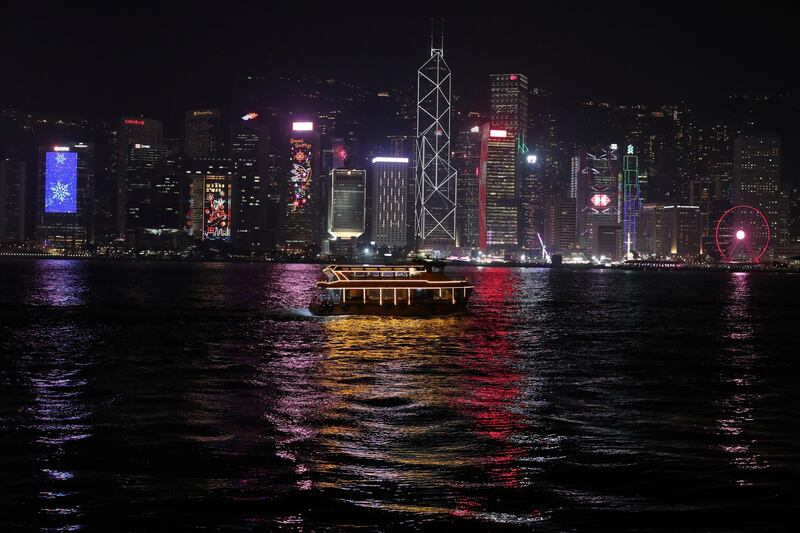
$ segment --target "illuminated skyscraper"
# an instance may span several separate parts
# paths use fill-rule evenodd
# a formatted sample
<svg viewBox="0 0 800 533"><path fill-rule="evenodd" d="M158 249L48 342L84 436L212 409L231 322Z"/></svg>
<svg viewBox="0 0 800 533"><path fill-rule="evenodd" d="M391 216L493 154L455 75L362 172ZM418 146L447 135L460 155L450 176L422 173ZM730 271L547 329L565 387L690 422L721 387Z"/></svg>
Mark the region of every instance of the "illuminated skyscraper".
<svg viewBox="0 0 800 533"><path fill-rule="evenodd" d="M782 196L785 195L780 182L781 142L779 137L765 133L747 134L736 137L734 141L733 191L734 205L749 205L763 212L769 222L772 242L786 243L788 229L786 209L787 204Z"/></svg>
<svg viewBox="0 0 800 533"><path fill-rule="evenodd" d="M638 158L634 153L634 145L627 145L626 154L623 158L623 175L622 210L621 214L622 220L622 246L621 257L636 252L637 228L638 216L641 205L641 198L639 184L639 173Z"/></svg>
<svg viewBox="0 0 800 533"><path fill-rule="evenodd" d="M164 148L163 123L159 120L135 117L122 117L117 128L116 149L114 153L114 171L116 175L116 229L118 237L125 237L128 218L127 203L127 196L129 187L128 181L132 179L136 181L136 163L128 160L132 153L131 149L136 146L147 146L147 149L161 150Z"/></svg>
<svg viewBox="0 0 800 533"><path fill-rule="evenodd" d="M355 239L364 233L365 225L365 201L366 171L353 169L336 169L331 171L330 180L330 204L328 210L328 218L327 231L336 239Z"/></svg>
<svg viewBox="0 0 800 533"><path fill-rule="evenodd" d="M232 196L236 175L235 164L229 159L219 159L217 160L200 160L187 162L185 166L185 174L190 187L188 209L190 216L188 223L188 234L205 241L213 241L217 243L230 243L233 235L232 230L238 222L232 208Z"/></svg>
<svg viewBox="0 0 800 533"><path fill-rule="evenodd" d="M481 169L478 204L479 216L479 244L482 249L508 250L516 248L518 243L518 226L517 169L517 149L515 137L506 130L493 128L490 124L484 124L482 134Z"/></svg>
<svg viewBox="0 0 800 533"><path fill-rule="evenodd" d="M244 115L230 127L230 156L235 169L231 210L233 215L232 240L237 247L243 250L251 251L264 249L272 239L266 233L267 217L267 209L265 180L267 143L263 129L257 121L258 117L257 113L249 113Z"/></svg>
<svg viewBox="0 0 800 533"><path fill-rule="evenodd" d="M456 230L457 214L457 173L450 163L451 72L443 57L443 47L437 48L431 47L431 56L418 71L416 160L415 213L415 233L420 248L446 248L459 245Z"/></svg>
<svg viewBox="0 0 800 533"><path fill-rule="evenodd" d="M700 254L702 241L701 220L701 214L699 206L683 205L669 205L664 207L664 221L665 235L668 241L670 254L680 256L687 259L692 258Z"/></svg>
<svg viewBox="0 0 800 533"><path fill-rule="evenodd" d="M335 256L352 258L358 255L357 239L365 232L366 194L366 170L361 170L340 168L330 171L328 191L327 222L326 231L333 238L323 245L323 249Z"/></svg>
<svg viewBox="0 0 800 533"><path fill-rule="evenodd" d="M640 213L640 219L638 225L637 250L641 253L656 257L663 257L669 253L670 247L665 236L664 221L664 205L655 203L644 204Z"/></svg>
<svg viewBox="0 0 800 533"><path fill-rule="evenodd" d="M659 258L669 258L673 256L679 256L687 259L695 257L700 253L702 237L700 208L696 206L682 205L666 205L654 203L645 205L641 208L637 244L639 252Z"/></svg>
<svg viewBox="0 0 800 533"><path fill-rule="evenodd" d="M479 244L478 217L478 207L481 143L481 129L478 124L467 126L457 133L454 143L452 163L458 174L459 180L457 226L460 246L477 248Z"/></svg>
<svg viewBox="0 0 800 533"><path fill-rule="evenodd" d="M5 159L0 161L0 244L11 242L21 243L25 242L26 218L26 163L13 159Z"/></svg>
<svg viewBox="0 0 800 533"><path fill-rule="evenodd" d="M229 150L231 159L236 160L246 160L257 161L263 152L262 133L261 125L257 121L258 115L254 113L248 113L231 125L230 130L230 137Z"/></svg>
<svg viewBox="0 0 800 533"><path fill-rule="evenodd" d="M159 146L164 143L163 132L163 121L145 118L131 117L122 117L120 121L118 128L117 140L120 150L125 150L130 145L135 143Z"/></svg>
<svg viewBox="0 0 800 533"><path fill-rule="evenodd" d="M407 227L408 171L409 161L408 157L390 156L373 158L372 183L373 204L372 223L373 240L376 246L383 246L395 248L402 248L407 246Z"/></svg>
<svg viewBox="0 0 800 533"><path fill-rule="evenodd" d="M609 257L616 256L621 248L621 244L609 252L607 241L600 247L598 243L598 237L595 233L596 228L603 227L606 234L603 239L608 240L611 225L619 225L618 217L619 211L618 191L620 174L617 143L606 146L600 146L590 150L583 150L578 155L578 173L575 179L578 246L586 251L596 251L602 249L605 255Z"/></svg>
<svg viewBox="0 0 800 533"><path fill-rule="evenodd" d="M530 152L524 156L518 172L519 176L519 201L518 205L519 213L519 247L527 251L541 250L541 245L539 241L539 235L543 233L544 215L544 199L545 195L544 178L545 168L536 155Z"/></svg>
<svg viewBox="0 0 800 533"><path fill-rule="evenodd" d="M37 241L45 247L71 252L83 251L93 240L92 214L95 171L95 151L93 143L76 143L53 146L40 147L38 161L39 170L36 230Z"/></svg>
<svg viewBox="0 0 800 533"><path fill-rule="evenodd" d="M284 206L282 226L283 241L285 245L297 251L302 250L307 252L317 245L320 231L320 221L318 200L322 186L318 177L319 169L319 136L315 133L313 123L309 121L296 121L291 124L288 157L288 172L286 179L284 193Z"/></svg>
<svg viewBox="0 0 800 533"><path fill-rule="evenodd" d="M527 132L528 112L528 81L526 76L521 74L491 74L490 79L490 88L491 124L493 129L506 130L509 134L521 147L525 144Z"/></svg>
<svg viewBox="0 0 800 533"><path fill-rule="evenodd" d="M181 226L180 168L177 157L162 146L135 143L129 146L125 156L125 224L127 240L131 246L138 244L143 231L170 230L179 230Z"/></svg>
<svg viewBox="0 0 800 533"><path fill-rule="evenodd" d="M190 159L208 159L220 156L220 111L216 109L201 109L186 112L185 119L184 155Z"/></svg>
<svg viewBox="0 0 800 533"><path fill-rule="evenodd" d="M576 204L572 198L560 198L551 196L544 199L544 218L542 239L550 253L571 251L574 247L576 235Z"/></svg>
<svg viewBox="0 0 800 533"><path fill-rule="evenodd" d="M525 141L527 132L528 110L528 80L523 74L491 74L490 79L490 98L491 116L489 125L484 127L483 142L485 146L482 151L485 156L482 168L484 172L481 180L485 185L485 194L480 201L485 201L485 235L481 239L482 247L506 250L517 248L519 244L519 224L523 174L522 169L523 160L528 151Z"/></svg>

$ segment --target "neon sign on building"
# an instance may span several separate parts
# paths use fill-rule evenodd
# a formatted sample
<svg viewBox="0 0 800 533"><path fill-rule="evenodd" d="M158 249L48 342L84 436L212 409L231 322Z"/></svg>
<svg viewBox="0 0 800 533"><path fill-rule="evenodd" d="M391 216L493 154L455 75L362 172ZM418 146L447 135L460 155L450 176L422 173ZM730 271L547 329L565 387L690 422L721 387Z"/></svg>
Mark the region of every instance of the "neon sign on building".
<svg viewBox="0 0 800 533"><path fill-rule="evenodd" d="M310 200L311 194L312 170L312 145L303 139L293 138L290 139L291 155L291 162L289 199L289 206L291 211L296 212L306 206Z"/></svg>
<svg viewBox="0 0 800 533"><path fill-rule="evenodd" d="M46 153L45 168L45 180L44 203L45 213L77 213L77 152L52 151Z"/></svg>
<svg viewBox="0 0 800 533"><path fill-rule="evenodd" d="M231 225L230 206L230 187L226 179L214 178L205 178L204 187L203 230L203 236L204 240L216 240L229 241L231 234L230 229Z"/></svg>
<svg viewBox="0 0 800 533"><path fill-rule="evenodd" d="M590 199L591 203L596 207L604 207L608 206L611 202L611 198L606 194L594 194Z"/></svg>
<svg viewBox="0 0 800 533"><path fill-rule="evenodd" d="M313 131L313 123L311 122L293 122L292 129L294 131Z"/></svg>

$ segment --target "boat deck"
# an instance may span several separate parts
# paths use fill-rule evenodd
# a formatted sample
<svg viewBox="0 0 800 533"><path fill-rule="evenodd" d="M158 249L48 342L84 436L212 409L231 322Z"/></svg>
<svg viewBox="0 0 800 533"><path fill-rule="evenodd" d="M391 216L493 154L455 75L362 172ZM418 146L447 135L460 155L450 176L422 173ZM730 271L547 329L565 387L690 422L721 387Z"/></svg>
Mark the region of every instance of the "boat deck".
<svg viewBox="0 0 800 533"><path fill-rule="evenodd" d="M433 315L453 313L465 309L473 287L466 279L450 279L439 271L430 272L424 266L330 265L323 270L324 279L317 282L316 287L322 291L312 303L309 309L318 314L348 314Z"/></svg>

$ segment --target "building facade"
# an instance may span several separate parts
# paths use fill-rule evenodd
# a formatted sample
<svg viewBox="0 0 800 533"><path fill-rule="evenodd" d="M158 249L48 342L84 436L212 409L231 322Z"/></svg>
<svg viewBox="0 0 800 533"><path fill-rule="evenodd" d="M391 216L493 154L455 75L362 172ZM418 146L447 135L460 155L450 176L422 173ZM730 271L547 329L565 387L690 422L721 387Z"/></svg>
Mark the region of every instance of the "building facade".
<svg viewBox="0 0 800 533"><path fill-rule="evenodd" d="M26 176L27 166L25 162L12 159L0 160L0 244L13 243L21 244L25 242L26 236L27 181Z"/></svg>
<svg viewBox="0 0 800 533"><path fill-rule="evenodd" d="M142 180L136 176L138 170L136 166L142 162L129 160L132 153L138 155L140 153L130 151L137 146L146 146L148 150L165 150L163 131L163 122L159 120L137 117L121 117L117 129L113 163L116 186L116 229L117 237L123 238L127 235L128 211L128 193L131 181L137 182ZM136 199L131 200L135 203Z"/></svg>
<svg viewBox="0 0 800 533"><path fill-rule="evenodd" d="M373 240L378 247L403 248L407 247L408 209L407 203L408 197L408 175L409 161L408 157L390 156L379 156L372 159L372 190L373 201L372 224Z"/></svg>
<svg viewBox="0 0 800 533"><path fill-rule="evenodd" d="M655 203L643 205L640 214L637 243L639 252L648 256L661 259L679 257L685 259L691 259L702 253L702 223L701 210L699 206L681 205L666 205Z"/></svg>
<svg viewBox="0 0 800 533"><path fill-rule="evenodd" d="M216 109L199 109L185 112L184 132L184 155L190 159L209 159L221 156L221 112Z"/></svg>
<svg viewBox="0 0 800 533"><path fill-rule="evenodd" d="M562 253L573 251L575 246L576 232L576 205L573 198L561 198L553 196L544 199L544 218L542 239L550 253L558 252Z"/></svg>
<svg viewBox="0 0 800 533"><path fill-rule="evenodd" d="M479 244L478 217L478 206L479 186L481 162L480 158L482 137L480 125L471 125L459 130L454 141L452 163L458 174L458 196L457 229L460 246L466 248L477 248Z"/></svg>
<svg viewBox="0 0 800 533"><path fill-rule="evenodd" d="M235 178L233 186L232 207L232 215L235 222L232 226L232 241L241 251L263 251L273 241L267 229L270 205L267 201L267 189L265 181L267 166L268 139L265 130L257 121L258 117L257 113L249 113L245 115L230 128L229 154L235 169Z"/></svg>
<svg viewBox="0 0 800 533"><path fill-rule="evenodd" d="M743 134L734 139L733 191L733 204L738 205L749 205L761 211L766 217L769 223L772 243L785 243L788 239L787 201L780 182L781 142L779 137L765 133Z"/></svg>
<svg viewBox="0 0 800 533"><path fill-rule="evenodd" d="M513 135L507 130L493 128L489 122L482 127L481 173L479 183L479 238L481 250L514 250L518 244L518 214L516 149L516 141Z"/></svg>
<svg viewBox="0 0 800 533"><path fill-rule="evenodd" d="M313 123L308 121L293 121L288 144L288 171L283 192L284 204L282 224L282 240L285 247L300 251L308 251L317 245L321 231L319 199L322 195L323 184L319 178L319 136L315 133Z"/></svg>
<svg viewBox="0 0 800 533"><path fill-rule="evenodd" d="M93 216L95 168L95 148L93 143L76 143L40 147L38 155L38 189L36 227L36 239L43 247L68 252L78 252L86 250L93 243Z"/></svg>
<svg viewBox="0 0 800 533"><path fill-rule="evenodd" d="M601 247L594 229L601 227L607 228L614 225L619 225L619 194L620 170L617 143L605 146L598 146L590 150L581 150L578 155L577 174L573 178L576 197L576 209L578 240L579 247L585 251L596 253ZM622 244L613 253L603 254L609 257L616 256Z"/></svg>
<svg viewBox="0 0 800 533"><path fill-rule="evenodd" d="M365 229L366 171L354 169L336 169L331 171L330 178L330 204L328 210L328 233L336 239L349 239L356 238L363 234Z"/></svg>

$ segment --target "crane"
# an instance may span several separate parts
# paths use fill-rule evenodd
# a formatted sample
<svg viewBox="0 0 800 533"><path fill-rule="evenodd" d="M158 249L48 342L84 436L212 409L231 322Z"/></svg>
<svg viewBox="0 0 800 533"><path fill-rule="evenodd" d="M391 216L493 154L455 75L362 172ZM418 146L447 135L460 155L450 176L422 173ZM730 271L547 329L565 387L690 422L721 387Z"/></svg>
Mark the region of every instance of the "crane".
<svg viewBox="0 0 800 533"><path fill-rule="evenodd" d="M547 263L551 262L551 258L549 253L547 252L546 247L540 234L541 233L537 233L537 236L540 242L542 251L542 257Z"/></svg>

